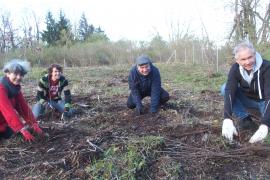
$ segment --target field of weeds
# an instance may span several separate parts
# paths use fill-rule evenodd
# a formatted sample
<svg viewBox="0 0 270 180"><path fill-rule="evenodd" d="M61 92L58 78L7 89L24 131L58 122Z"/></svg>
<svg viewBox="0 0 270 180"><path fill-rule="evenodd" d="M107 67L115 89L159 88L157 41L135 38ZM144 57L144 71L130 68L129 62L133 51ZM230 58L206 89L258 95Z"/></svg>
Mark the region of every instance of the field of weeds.
<svg viewBox="0 0 270 180"><path fill-rule="evenodd" d="M34 143L25 143L19 135L17 135L8 140L0 142L0 179L7 179L270 179L270 165L269 156L270 148L268 140L261 144L252 145L247 142L254 132L242 131L232 144L221 137L221 128L223 113L223 99L219 93L219 88L226 78L226 69L222 72L217 73L204 66L186 66L182 64L158 64L162 79L162 85L170 94L171 98L166 105L161 106L158 114L152 115L146 113L140 116L134 116L134 112L126 107L126 101L129 94L127 79L130 67L126 66L70 68L64 70L71 83L74 107L78 111L73 119L61 119L61 115L51 110L40 119L40 125L47 135L46 137L39 137ZM23 90L28 101L32 106L35 101L35 93L37 81L42 73L42 69L35 70L25 78ZM145 107L149 107L150 101L148 97L144 101Z"/></svg>

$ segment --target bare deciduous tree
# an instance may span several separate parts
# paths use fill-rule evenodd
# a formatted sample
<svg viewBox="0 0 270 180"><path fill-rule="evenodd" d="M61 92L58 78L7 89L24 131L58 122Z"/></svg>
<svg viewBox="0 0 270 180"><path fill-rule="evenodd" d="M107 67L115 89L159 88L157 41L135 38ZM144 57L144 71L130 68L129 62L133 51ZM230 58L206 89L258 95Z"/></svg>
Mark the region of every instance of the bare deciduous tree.
<svg viewBox="0 0 270 180"><path fill-rule="evenodd" d="M16 31L13 27L10 17L8 14L3 14L1 15L0 28L0 46L1 52L3 53L11 49L15 49L16 47L16 42L15 31Z"/></svg>
<svg viewBox="0 0 270 180"><path fill-rule="evenodd" d="M40 38L40 34L39 25L40 23L34 11L29 12L31 13L26 13L25 16L22 21L23 31L24 36L23 40L22 44L23 43L24 48L35 48L35 46L38 46Z"/></svg>
<svg viewBox="0 0 270 180"><path fill-rule="evenodd" d="M262 4L260 0L234 0L234 12L235 10L234 24L232 30L229 35L229 39L234 39L232 40L238 41L243 39L247 39L251 41L255 44L268 42L269 40L269 33L270 8L270 4L268 3L267 7L265 12L262 12L260 8L261 4Z"/></svg>

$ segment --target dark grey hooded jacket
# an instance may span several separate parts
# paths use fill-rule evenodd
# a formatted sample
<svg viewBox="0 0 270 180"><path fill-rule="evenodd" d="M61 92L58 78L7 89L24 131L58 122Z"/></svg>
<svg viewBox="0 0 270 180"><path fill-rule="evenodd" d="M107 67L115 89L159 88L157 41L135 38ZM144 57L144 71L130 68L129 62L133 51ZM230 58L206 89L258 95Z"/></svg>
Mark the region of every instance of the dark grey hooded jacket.
<svg viewBox="0 0 270 180"><path fill-rule="evenodd" d="M270 62L262 59L259 53L256 53L256 63L253 74L253 77L247 78L246 73L241 66L237 63L233 64L229 72L228 78L225 89L224 110L224 118L231 118L232 114L232 105L235 99L236 92L238 88L248 97L257 101L265 101L265 108L261 118L262 123L270 127L270 104L269 106L270 100Z"/></svg>

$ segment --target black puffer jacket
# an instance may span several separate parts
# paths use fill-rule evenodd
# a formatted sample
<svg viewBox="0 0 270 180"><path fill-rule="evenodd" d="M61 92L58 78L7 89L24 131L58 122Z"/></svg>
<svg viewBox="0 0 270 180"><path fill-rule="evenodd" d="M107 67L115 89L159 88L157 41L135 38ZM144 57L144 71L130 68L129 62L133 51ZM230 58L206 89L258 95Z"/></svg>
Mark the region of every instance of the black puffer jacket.
<svg viewBox="0 0 270 180"><path fill-rule="evenodd" d="M232 102L234 102L237 89L238 89L238 86L244 94L248 97L257 101L264 100L265 102L265 109L261 119L262 123L268 125L266 126L270 127L270 104L269 106L270 100L270 62L266 60L263 60L262 64L259 69L255 72L251 81L250 84L245 80L244 79L241 74L239 68L239 64L236 63L232 65L232 66L229 73L228 78L225 89L224 110L224 118L231 118L232 114Z"/></svg>

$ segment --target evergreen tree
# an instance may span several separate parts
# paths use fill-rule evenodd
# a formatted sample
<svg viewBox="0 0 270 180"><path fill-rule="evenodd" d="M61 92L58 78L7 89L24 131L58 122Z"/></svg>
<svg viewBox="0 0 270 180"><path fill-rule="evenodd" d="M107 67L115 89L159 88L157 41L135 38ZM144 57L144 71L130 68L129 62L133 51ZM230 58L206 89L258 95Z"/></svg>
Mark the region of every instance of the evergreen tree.
<svg viewBox="0 0 270 180"><path fill-rule="evenodd" d="M71 31L71 27L69 19L66 18L64 13L62 10L60 11L59 22L57 24L58 32L60 33L63 29L67 31L67 32L70 31Z"/></svg>
<svg viewBox="0 0 270 180"><path fill-rule="evenodd" d="M57 31L58 39L58 43L62 45L66 45L68 42L69 41L70 43L73 39L73 35L71 29L70 20L66 18L64 13L62 12L64 11L60 11L59 23L58 21L57 26Z"/></svg>
<svg viewBox="0 0 270 180"><path fill-rule="evenodd" d="M48 43L49 47L51 45L55 45L57 40L59 40L59 35L57 31L57 25L53 17L51 12L49 11L46 17L46 30L41 34L42 36L42 40Z"/></svg>
<svg viewBox="0 0 270 180"><path fill-rule="evenodd" d="M100 25L99 27L95 29L96 34L97 33L99 33L103 34L105 32L101 29Z"/></svg>
<svg viewBox="0 0 270 180"><path fill-rule="evenodd" d="M83 13L80 19L78 32L79 36L79 40L84 41L85 41L93 34L95 29L93 25L88 23L88 22L86 18L84 13Z"/></svg>
<svg viewBox="0 0 270 180"><path fill-rule="evenodd" d="M95 29L94 34L94 38L92 38L92 42L94 40L99 40L108 41L109 39L105 33L101 28L100 25L99 27Z"/></svg>

